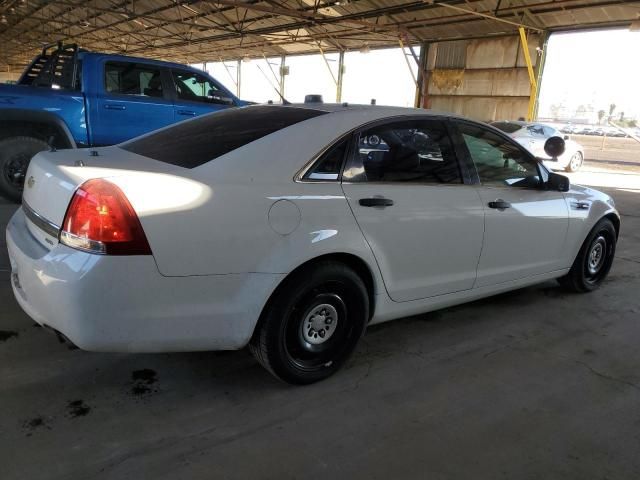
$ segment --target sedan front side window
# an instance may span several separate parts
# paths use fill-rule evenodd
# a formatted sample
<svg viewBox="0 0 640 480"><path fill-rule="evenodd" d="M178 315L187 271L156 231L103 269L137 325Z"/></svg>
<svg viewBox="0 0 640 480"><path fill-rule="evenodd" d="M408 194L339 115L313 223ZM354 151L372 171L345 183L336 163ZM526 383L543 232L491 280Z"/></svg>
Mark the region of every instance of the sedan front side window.
<svg viewBox="0 0 640 480"><path fill-rule="evenodd" d="M487 185L498 186L536 187L540 185L540 177L537 163L516 144L503 138L491 131L471 124L461 123L458 127L461 133L470 156L476 168L480 182Z"/></svg>

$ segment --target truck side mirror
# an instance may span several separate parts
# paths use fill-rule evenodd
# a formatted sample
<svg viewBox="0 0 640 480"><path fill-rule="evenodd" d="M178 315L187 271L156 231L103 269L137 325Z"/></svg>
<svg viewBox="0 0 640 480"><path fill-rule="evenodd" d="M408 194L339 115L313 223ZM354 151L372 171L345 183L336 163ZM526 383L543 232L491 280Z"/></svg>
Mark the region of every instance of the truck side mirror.
<svg viewBox="0 0 640 480"><path fill-rule="evenodd" d="M218 92L213 90L209 90L207 96L210 102L219 104L228 105L234 105L234 100L230 97L221 92Z"/></svg>

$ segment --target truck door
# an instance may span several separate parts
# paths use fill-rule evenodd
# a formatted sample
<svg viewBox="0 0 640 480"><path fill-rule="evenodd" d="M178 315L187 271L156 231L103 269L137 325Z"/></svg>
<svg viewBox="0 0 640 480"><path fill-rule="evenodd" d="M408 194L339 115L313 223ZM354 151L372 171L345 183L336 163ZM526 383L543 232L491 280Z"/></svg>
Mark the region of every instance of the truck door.
<svg viewBox="0 0 640 480"><path fill-rule="evenodd" d="M116 144L170 124L174 122L173 104L170 93L170 81L166 70L156 65L137 62L119 61L105 61L102 75L98 75L98 81L103 83L97 87L96 109L91 125L94 145L107 145Z"/></svg>
<svg viewBox="0 0 640 480"><path fill-rule="evenodd" d="M223 87L205 75L191 70L171 68L171 73L173 88L175 115L176 122L204 114L236 106L236 99Z"/></svg>

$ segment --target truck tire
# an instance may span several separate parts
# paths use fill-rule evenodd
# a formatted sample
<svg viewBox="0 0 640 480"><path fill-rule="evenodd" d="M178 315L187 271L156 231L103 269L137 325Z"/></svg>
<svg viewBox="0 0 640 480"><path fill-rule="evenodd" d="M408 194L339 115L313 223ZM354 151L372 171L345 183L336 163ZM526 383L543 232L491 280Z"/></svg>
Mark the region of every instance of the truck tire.
<svg viewBox="0 0 640 480"><path fill-rule="evenodd" d="M24 136L8 137L0 141L0 194L6 198L17 203L21 202L23 187L29 162L34 155L49 148L48 144L43 140L31 137Z"/></svg>

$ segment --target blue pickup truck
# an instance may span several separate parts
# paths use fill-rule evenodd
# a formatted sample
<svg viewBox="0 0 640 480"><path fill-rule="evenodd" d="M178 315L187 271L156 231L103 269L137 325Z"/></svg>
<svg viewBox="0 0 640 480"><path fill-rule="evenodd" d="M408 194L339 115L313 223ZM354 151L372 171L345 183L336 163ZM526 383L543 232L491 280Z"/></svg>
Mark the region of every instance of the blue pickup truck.
<svg viewBox="0 0 640 480"><path fill-rule="evenodd" d="M216 80L204 72L184 65L139 58L82 51L75 45L56 45L46 46L25 71L16 85L0 85L0 195L20 202L26 169L30 160L37 152L47 149L76 148L116 144L161 127L201 114L248 103L237 98Z"/></svg>

